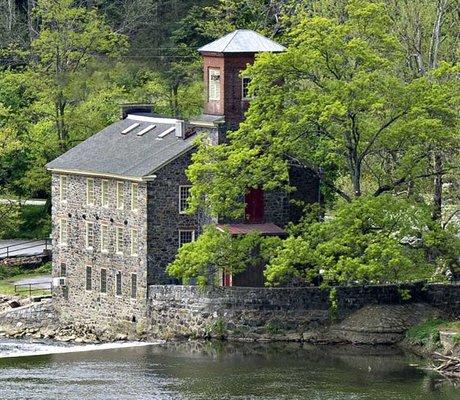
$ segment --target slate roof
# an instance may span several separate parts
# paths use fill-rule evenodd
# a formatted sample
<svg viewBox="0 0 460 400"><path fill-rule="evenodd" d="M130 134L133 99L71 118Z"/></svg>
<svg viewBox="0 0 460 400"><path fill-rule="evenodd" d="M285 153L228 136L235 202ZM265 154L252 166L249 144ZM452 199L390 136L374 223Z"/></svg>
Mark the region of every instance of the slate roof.
<svg viewBox="0 0 460 400"><path fill-rule="evenodd" d="M280 52L285 50L285 47L267 38L252 30L240 29L232 32L198 49L198 51L203 52L228 53L240 53L273 52Z"/></svg>
<svg viewBox="0 0 460 400"><path fill-rule="evenodd" d="M183 139L176 136L174 130L162 138L157 137L170 128L174 128L179 120L150 117L143 115L129 115L126 119L118 121L74 147L46 165L49 170L60 170L72 172L91 173L103 175L113 175L131 178L140 178L150 175L173 159L194 147L194 136ZM136 135L153 123L157 126L141 136ZM126 134L120 132L136 123L140 125Z"/></svg>

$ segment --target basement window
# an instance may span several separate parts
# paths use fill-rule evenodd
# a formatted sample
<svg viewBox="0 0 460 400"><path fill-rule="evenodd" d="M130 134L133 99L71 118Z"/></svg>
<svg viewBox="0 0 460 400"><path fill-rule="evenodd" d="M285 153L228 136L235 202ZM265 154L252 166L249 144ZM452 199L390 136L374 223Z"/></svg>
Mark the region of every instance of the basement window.
<svg viewBox="0 0 460 400"><path fill-rule="evenodd" d="M90 266L86 266L86 290L91 291L92 289L92 267Z"/></svg>
<svg viewBox="0 0 460 400"><path fill-rule="evenodd" d="M121 296L122 294L122 276L121 271L117 271L116 274L116 294L117 296Z"/></svg>
<svg viewBox="0 0 460 400"><path fill-rule="evenodd" d="M209 101L219 101L221 97L220 82L220 69L214 68L210 68L208 71L209 76L208 79L208 97Z"/></svg>
<svg viewBox="0 0 460 400"><path fill-rule="evenodd" d="M105 268L101 268L100 283L100 289L101 293L107 293L107 271Z"/></svg>
<svg viewBox="0 0 460 400"><path fill-rule="evenodd" d="M179 247L182 247L184 244L192 242L195 240L195 231L193 230L179 230Z"/></svg>
<svg viewBox="0 0 460 400"><path fill-rule="evenodd" d="M131 273L131 298L136 298L137 296L137 274L133 273L132 275Z"/></svg>

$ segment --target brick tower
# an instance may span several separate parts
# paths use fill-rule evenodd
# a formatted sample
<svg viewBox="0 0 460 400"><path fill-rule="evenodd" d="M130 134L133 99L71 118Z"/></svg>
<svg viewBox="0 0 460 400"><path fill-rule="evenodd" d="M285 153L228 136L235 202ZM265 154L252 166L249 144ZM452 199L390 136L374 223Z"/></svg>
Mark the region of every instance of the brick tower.
<svg viewBox="0 0 460 400"><path fill-rule="evenodd" d="M217 40L197 49L203 55L205 94L204 115L223 117L226 127L233 130L237 128L239 124L244 118L244 112L248 109L249 100L247 87L251 77L242 77L241 73L249 64L253 64L256 53L267 51L272 52L280 52L286 50L283 46L251 30L240 29L232 32Z"/></svg>

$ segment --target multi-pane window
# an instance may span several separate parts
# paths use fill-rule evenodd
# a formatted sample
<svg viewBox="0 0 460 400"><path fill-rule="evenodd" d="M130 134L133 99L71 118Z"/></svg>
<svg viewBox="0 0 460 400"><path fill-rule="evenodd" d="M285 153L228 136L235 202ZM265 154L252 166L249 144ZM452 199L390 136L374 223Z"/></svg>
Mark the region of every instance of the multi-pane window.
<svg viewBox="0 0 460 400"><path fill-rule="evenodd" d="M122 275L120 271L117 271L116 274L116 295L121 296L122 294Z"/></svg>
<svg viewBox="0 0 460 400"><path fill-rule="evenodd" d="M180 247L184 244L192 242L195 240L195 231L193 230L179 230L179 247Z"/></svg>
<svg viewBox="0 0 460 400"><path fill-rule="evenodd" d="M92 290L92 267L90 266L86 266L86 290Z"/></svg>
<svg viewBox="0 0 460 400"><path fill-rule="evenodd" d="M251 78L247 77L242 77L242 98L247 100L248 99L250 98L249 93L249 85L251 81Z"/></svg>
<svg viewBox="0 0 460 400"><path fill-rule="evenodd" d="M138 210L138 184L136 183L132 183L131 192L131 210L134 211Z"/></svg>
<svg viewBox="0 0 460 400"><path fill-rule="evenodd" d="M220 83L220 69L212 68L211 67L208 71L209 75L208 84L208 97L209 101L219 101L221 96Z"/></svg>
<svg viewBox="0 0 460 400"><path fill-rule="evenodd" d="M87 205L94 205L95 201L95 194L94 179L90 178L88 178L87 181Z"/></svg>
<svg viewBox="0 0 460 400"><path fill-rule="evenodd" d="M122 254L123 252L123 228L121 227L117 227L116 230L116 252Z"/></svg>
<svg viewBox="0 0 460 400"><path fill-rule="evenodd" d="M138 230L135 229L131 229L131 235L130 252L133 256L138 254Z"/></svg>
<svg viewBox="0 0 460 400"><path fill-rule="evenodd" d="M102 224L101 225L101 252L108 252L108 244L109 240L108 235L108 225Z"/></svg>
<svg viewBox="0 0 460 400"><path fill-rule="evenodd" d="M60 277L65 277L67 276L67 272L66 263L61 263L60 266Z"/></svg>
<svg viewBox="0 0 460 400"><path fill-rule="evenodd" d="M107 291L107 271L105 268L101 268L100 283L100 289L101 293L106 293Z"/></svg>
<svg viewBox="0 0 460 400"><path fill-rule="evenodd" d="M181 213L185 213L188 207L188 202L190 191L191 186L179 186L179 212Z"/></svg>
<svg viewBox="0 0 460 400"><path fill-rule="evenodd" d="M62 244L67 244L68 234L68 223L67 219L60 219L59 230L59 243Z"/></svg>
<svg viewBox="0 0 460 400"><path fill-rule="evenodd" d="M124 183L122 182L117 182L116 199L117 209L123 209L124 203Z"/></svg>
<svg viewBox="0 0 460 400"><path fill-rule="evenodd" d="M131 296L132 298L136 298L137 296L137 274L133 274L135 273L131 274Z"/></svg>
<svg viewBox="0 0 460 400"><path fill-rule="evenodd" d="M62 202L66 202L68 197L68 177L65 175L61 175L60 178L60 201Z"/></svg>
<svg viewBox="0 0 460 400"><path fill-rule="evenodd" d="M86 225L86 248L89 249L93 249L94 247L94 223L90 222L87 222Z"/></svg>
<svg viewBox="0 0 460 400"><path fill-rule="evenodd" d="M103 207L108 207L109 203L109 199L108 194L109 183L108 180L102 180L101 183L101 203Z"/></svg>

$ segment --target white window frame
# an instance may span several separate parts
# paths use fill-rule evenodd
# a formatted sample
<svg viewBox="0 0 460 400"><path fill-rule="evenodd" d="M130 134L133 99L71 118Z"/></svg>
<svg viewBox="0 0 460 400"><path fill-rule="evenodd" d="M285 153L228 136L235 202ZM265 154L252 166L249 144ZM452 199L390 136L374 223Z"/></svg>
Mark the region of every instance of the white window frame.
<svg viewBox="0 0 460 400"><path fill-rule="evenodd" d="M138 205L138 201L139 185L136 183L132 183L131 186L131 210L134 211L138 211L139 207Z"/></svg>
<svg viewBox="0 0 460 400"><path fill-rule="evenodd" d="M138 254L139 238L139 234L137 229L131 229L130 236L130 255L133 256L137 256ZM133 239L135 238L136 240Z"/></svg>
<svg viewBox="0 0 460 400"><path fill-rule="evenodd" d="M179 214L186 214L186 212L188 208L188 199L190 195L189 191L192 186L190 185L180 185L179 188L179 197L178 204ZM187 197L184 199L182 195L182 189L188 189L187 193ZM185 204L185 208L181 207L183 206L183 201Z"/></svg>
<svg viewBox="0 0 460 400"><path fill-rule="evenodd" d="M189 229L180 229L179 232L179 248L182 247L183 244L190 243L195 241L195 230ZM186 242L182 243L181 238L181 234L187 232L191 232L192 234L192 238L191 242Z"/></svg>
<svg viewBox="0 0 460 400"><path fill-rule="evenodd" d="M87 178L86 185L86 205L94 205L95 203L95 182L93 178ZM92 188L92 192L91 194L90 187L90 183L91 182Z"/></svg>
<svg viewBox="0 0 460 400"><path fill-rule="evenodd" d="M116 244L116 254L122 255L123 254L123 250L124 228L120 226L117 226L116 229L116 236L115 240ZM121 232L121 239L120 241L120 237L119 232Z"/></svg>
<svg viewBox="0 0 460 400"><path fill-rule="evenodd" d="M243 76L241 81L242 83L241 87L242 91L241 93L243 101L244 100L250 100L251 98L249 95L249 90L246 96L245 95L245 84L247 81L246 87L248 86L251 81L251 77L247 76Z"/></svg>
<svg viewBox="0 0 460 400"><path fill-rule="evenodd" d="M109 228L108 224L101 224L100 227L100 238L101 252L104 253L108 253L109 251Z"/></svg>
<svg viewBox="0 0 460 400"><path fill-rule="evenodd" d="M120 181L117 181L116 186L116 206L118 210L123 210L124 208L124 182Z"/></svg>
<svg viewBox="0 0 460 400"><path fill-rule="evenodd" d="M102 207L107 208L109 207L109 181L104 179L104 180L101 181L101 203Z"/></svg>
<svg viewBox="0 0 460 400"><path fill-rule="evenodd" d="M94 248L95 243L94 226L94 222L87 221L86 224L85 244L86 251L87 250L93 250ZM90 234L89 236L90 229L90 225L91 227L91 240L92 242L90 246Z"/></svg>
<svg viewBox="0 0 460 400"><path fill-rule="evenodd" d="M68 220L65 218L61 218L59 222L59 244L64 246L67 245L68 241ZM63 232L65 232L65 235L63 235Z"/></svg>
<svg viewBox="0 0 460 400"><path fill-rule="evenodd" d="M208 101L220 101L221 99L221 78L222 80L221 72L221 68L211 67L209 68L208 69ZM213 77L219 75L219 79L213 79ZM213 82L217 81L217 83Z"/></svg>
<svg viewBox="0 0 460 400"><path fill-rule="evenodd" d="M67 203L68 187L68 176L66 175L60 175L60 185L59 190L60 202L63 203Z"/></svg>

